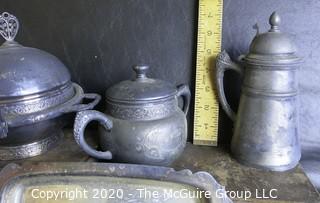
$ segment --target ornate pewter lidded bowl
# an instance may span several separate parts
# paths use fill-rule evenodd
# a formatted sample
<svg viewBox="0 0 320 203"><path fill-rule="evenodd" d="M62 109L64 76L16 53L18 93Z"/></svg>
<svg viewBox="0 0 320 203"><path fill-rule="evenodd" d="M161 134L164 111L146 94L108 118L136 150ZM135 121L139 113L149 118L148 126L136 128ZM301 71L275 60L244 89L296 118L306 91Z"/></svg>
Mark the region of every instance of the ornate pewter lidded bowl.
<svg viewBox="0 0 320 203"><path fill-rule="evenodd" d="M58 141L62 134L61 130L62 124L60 116L65 113L88 109L92 109L100 100L100 96L96 94L84 94L82 88L78 85L71 82L69 73L66 67L54 56L44 51L34 48L22 46L14 40L19 28L19 23L16 17L4 11L0 17L0 34L6 40L0 47L0 148L0 160L6 160L26 158L43 153L53 146ZM80 104L83 98L93 99L94 101L88 104Z"/></svg>
<svg viewBox="0 0 320 203"><path fill-rule="evenodd" d="M300 64L301 60L296 54L296 49L294 44L286 34L280 32L280 18L278 14L274 12L270 17L269 22L271 26L270 31L260 34L258 30L257 33L251 44L249 53L241 58L244 66L232 62L225 51L218 55L216 67L217 69L217 78L218 93L221 105L227 114L235 123L234 133L231 144L231 150L234 157L244 164L273 171L282 171L291 169L297 165L301 156L300 146L298 134L298 90L297 71ZM242 92L237 114L232 111L225 97L223 83L224 72L229 69L235 70L243 77Z"/></svg>
<svg viewBox="0 0 320 203"><path fill-rule="evenodd" d="M78 144L90 155L100 159L113 159L121 162L125 162L156 165L168 165L178 157L182 152L185 146L187 137L187 123L185 115L187 114L190 101L190 92L188 86L182 85L177 87L167 82L161 80L149 78L146 75L149 66L141 65L143 66L135 66L136 77L132 80L123 81L109 88L106 93L106 110L105 114L95 111L82 111L77 114L74 127L74 135ZM100 129L100 144L104 152L94 150L85 142L84 135L84 131L88 123L93 120L97 120L105 127ZM178 105L178 99L181 96L185 102L181 110Z"/></svg>
<svg viewBox="0 0 320 203"><path fill-rule="evenodd" d="M132 67L136 73L136 78L133 80L129 80L123 81L109 88L106 92L107 111L111 116L122 119L149 120L159 119L170 115L177 107L176 102L173 98L178 94L178 92L189 88L183 85L178 89L172 84L162 80L148 78L146 74L149 67L144 65ZM187 113L189 106L189 97L183 108L183 112Z"/></svg>

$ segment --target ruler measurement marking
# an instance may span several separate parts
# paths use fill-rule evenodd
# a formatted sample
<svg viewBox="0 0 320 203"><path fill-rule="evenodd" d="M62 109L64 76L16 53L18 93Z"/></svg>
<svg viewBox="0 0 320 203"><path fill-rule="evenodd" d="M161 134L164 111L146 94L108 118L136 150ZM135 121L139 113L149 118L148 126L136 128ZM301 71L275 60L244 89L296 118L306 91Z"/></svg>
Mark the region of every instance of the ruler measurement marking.
<svg viewBox="0 0 320 203"><path fill-rule="evenodd" d="M221 50L221 32L222 24L223 0L199 0L198 29L196 67L196 85L195 100L194 123L194 144L207 145L217 145L218 121L219 104L218 103L216 93L216 89L213 84L212 61Z"/></svg>

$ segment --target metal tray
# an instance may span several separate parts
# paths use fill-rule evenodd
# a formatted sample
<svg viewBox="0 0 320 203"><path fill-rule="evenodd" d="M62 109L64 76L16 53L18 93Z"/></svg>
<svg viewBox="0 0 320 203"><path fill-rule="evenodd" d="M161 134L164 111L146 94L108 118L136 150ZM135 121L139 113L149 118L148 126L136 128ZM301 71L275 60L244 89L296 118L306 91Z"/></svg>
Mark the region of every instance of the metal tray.
<svg viewBox="0 0 320 203"><path fill-rule="evenodd" d="M41 202L91 202L128 202L132 203L151 202L181 202L185 203L192 202L212 202L222 203L231 201L224 193L224 188L216 182L214 178L207 172L198 172L193 174L190 170L175 171L173 168L139 165L104 163L83 163L79 162L57 163L36 163L28 162L20 165L12 163L3 168L0 172L0 203ZM206 198L206 194L211 197Z"/></svg>

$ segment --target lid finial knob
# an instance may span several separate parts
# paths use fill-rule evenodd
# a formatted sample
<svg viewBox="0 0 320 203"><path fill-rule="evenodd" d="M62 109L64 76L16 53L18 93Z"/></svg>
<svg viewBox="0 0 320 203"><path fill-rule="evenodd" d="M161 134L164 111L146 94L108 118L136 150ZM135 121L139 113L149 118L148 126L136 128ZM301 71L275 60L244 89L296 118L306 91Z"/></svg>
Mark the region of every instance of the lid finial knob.
<svg viewBox="0 0 320 203"><path fill-rule="evenodd" d="M269 24L271 25L271 29L268 31L273 32L280 32L279 27L279 26L281 22L281 21L280 17L276 11L274 11L271 15L269 19Z"/></svg>
<svg viewBox="0 0 320 203"><path fill-rule="evenodd" d="M138 79L147 78L146 74L149 68L149 66L147 65L137 65L133 67L133 69L136 73L136 78Z"/></svg>
<svg viewBox="0 0 320 203"><path fill-rule="evenodd" d="M3 38L7 41L14 41L14 40L19 28L19 22L17 18L13 15L7 12L3 12L0 16L0 33Z"/></svg>

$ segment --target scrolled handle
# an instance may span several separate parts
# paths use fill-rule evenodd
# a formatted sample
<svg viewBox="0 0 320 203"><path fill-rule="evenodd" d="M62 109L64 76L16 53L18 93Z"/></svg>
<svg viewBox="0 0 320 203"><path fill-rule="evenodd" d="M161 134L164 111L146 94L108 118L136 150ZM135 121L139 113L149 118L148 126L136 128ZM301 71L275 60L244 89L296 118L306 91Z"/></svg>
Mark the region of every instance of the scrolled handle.
<svg viewBox="0 0 320 203"><path fill-rule="evenodd" d="M73 134L74 132L74 137L78 145L88 154L93 157L100 159L104 159L108 160L112 159L112 153L109 151L98 151L90 146L85 140L84 135L85 129L90 122L95 120L99 122L104 128L108 130L112 129L113 125L112 120L102 113L94 110L85 110L87 111L82 111L77 113L75 120Z"/></svg>
<svg viewBox="0 0 320 203"><path fill-rule="evenodd" d="M235 113L231 108L228 102L227 101L224 90L224 86L223 82L224 76L224 72L227 70L233 70L237 72L241 75L243 74L243 70L241 66L233 62L230 58L226 51L225 50L218 54L216 62L216 79L218 95L221 104L223 109L233 122L237 118Z"/></svg>
<svg viewBox="0 0 320 203"><path fill-rule="evenodd" d="M189 109L191 96L190 90L188 86L183 84L184 85L179 85L177 89L178 93L177 91L177 96L180 97L180 95L183 99L183 105L182 109L185 114L187 114Z"/></svg>

